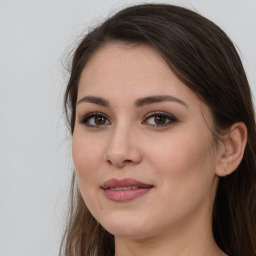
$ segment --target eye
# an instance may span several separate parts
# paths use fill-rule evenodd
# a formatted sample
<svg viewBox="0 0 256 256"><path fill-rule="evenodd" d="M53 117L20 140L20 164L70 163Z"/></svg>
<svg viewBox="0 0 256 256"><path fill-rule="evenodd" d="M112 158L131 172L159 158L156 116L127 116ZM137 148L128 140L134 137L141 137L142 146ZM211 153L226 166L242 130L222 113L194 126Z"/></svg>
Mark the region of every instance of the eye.
<svg viewBox="0 0 256 256"><path fill-rule="evenodd" d="M103 114L102 113L92 112L94 113L90 113L83 117L79 122L80 123L85 125L89 127L97 127L111 124L111 123L107 117Z"/></svg>
<svg viewBox="0 0 256 256"><path fill-rule="evenodd" d="M143 124L147 124L153 126L163 127L171 124L177 121L177 119L173 116L167 113L163 112L153 112L148 114L143 122Z"/></svg>

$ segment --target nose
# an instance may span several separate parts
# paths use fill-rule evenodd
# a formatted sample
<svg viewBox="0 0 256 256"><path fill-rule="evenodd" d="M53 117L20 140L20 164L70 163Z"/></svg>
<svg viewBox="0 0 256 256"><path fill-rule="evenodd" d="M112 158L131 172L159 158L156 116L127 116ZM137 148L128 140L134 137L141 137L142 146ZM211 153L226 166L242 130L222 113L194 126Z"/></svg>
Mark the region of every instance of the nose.
<svg viewBox="0 0 256 256"><path fill-rule="evenodd" d="M138 144L138 138L136 132L132 127L122 124L112 130L106 147L105 154L104 158L107 163L114 166L118 168L122 168L128 165L132 165L140 163L142 159L142 154Z"/></svg>

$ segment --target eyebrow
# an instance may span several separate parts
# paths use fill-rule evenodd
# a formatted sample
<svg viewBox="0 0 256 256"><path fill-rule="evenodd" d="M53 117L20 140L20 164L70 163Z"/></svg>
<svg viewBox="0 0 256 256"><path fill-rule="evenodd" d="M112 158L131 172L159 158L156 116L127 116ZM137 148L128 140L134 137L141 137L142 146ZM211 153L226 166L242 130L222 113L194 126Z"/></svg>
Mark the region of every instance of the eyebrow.
<svg viewBox="0 0 256 256"><path fill-rule="evenodd" d="M110 107L110 103L106 100L102 98L93 96L86 96L82 98L77 102L77 105L83 102L87 102L92 103L106 107Z"/></svg>
<svg viewBox="0 0 256 256"><path fill-rule="evenodd" d="M135 102L135 106L137 107L141 107L145 105L153 104L154 103L167 102L171 102L178 103L186 107L188 107L186 103L179 99L173 96L169 95L160 95L156 96L150 96L142 98L137 99ZM77 102L77 105L83 102L87 102L99 105L106 107L110 107L110 105L109 101L103 98L94 96L86 96L82 98Z"/></svg>
<svg viewBox="0 0 256 256"><path fill-rule="evenodd" d="M166 102L173 102L178 103L186 107L188 107L186 103L179 99L173 96L167 95L160 95L158 96L151 96L143 98L140 98L135 101L135 105L138 107L142 107L142 106L155 103Z"/></svg>

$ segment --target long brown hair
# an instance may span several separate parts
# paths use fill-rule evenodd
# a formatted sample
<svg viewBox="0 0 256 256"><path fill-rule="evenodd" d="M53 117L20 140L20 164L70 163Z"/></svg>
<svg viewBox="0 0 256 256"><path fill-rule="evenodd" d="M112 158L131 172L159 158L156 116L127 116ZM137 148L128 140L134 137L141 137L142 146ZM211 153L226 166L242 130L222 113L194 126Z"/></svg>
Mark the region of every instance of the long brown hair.
<svg viewBox="0 0 256 256"><path fill-rule="evenodd" d="M220 179L214 204L212 226L215 240L221 249L228 254L234 256L256 256L256 132L255 117L249 85L241 61L233 44L224 32L211 21L192 11L178 6L159 4L143 4L124 9L113 16L87 34L80 43L75 52L73 58L70 77L66 90L64 102L71 133L74 129L78 85L81 73L90 57L102 46L110 42L118 42L148 45L158 51L178 78L188 86L211 109L214 121L213 137L218 141L220 133L236 122L244 122L248 130L248 139L243 159L236 171L225 178ZM82 198L76 183L75 172L72 181L70 200L70 209L66 227L61 246L60 255L71 256L90 256L95 255L114 256L114 239L94 218L88 210Z"/></svg>

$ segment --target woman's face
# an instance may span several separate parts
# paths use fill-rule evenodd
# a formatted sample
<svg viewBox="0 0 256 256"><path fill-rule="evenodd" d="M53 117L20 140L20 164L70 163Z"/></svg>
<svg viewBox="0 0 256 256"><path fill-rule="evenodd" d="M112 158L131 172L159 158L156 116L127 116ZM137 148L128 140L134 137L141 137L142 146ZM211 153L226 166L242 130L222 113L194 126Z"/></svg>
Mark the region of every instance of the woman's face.
<svg viewBox="0 0 256 256"><path fill-rule="evenodd" d="M218 162L218 157L211 132L212 120L209 109L198 98L194 93L177 78L164 61L154 50L146 46L132 46L117 44L109 44L97 51L88 62L82 73L79 84L76 119L73 137L73 158L80 190L84 200L89 210L102 226L117 237L146 237L153 236L162 232L176 232L194 225L198 228L200 223L209 224L211 220L211 211L218 180L215 174Z"/></svg>

